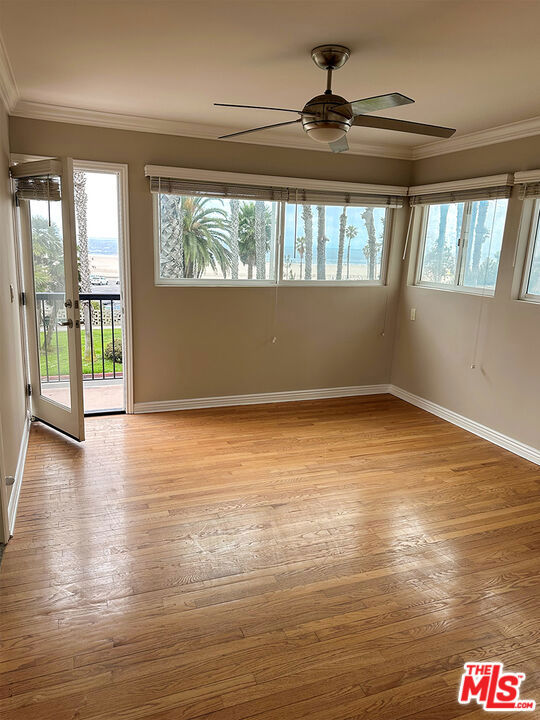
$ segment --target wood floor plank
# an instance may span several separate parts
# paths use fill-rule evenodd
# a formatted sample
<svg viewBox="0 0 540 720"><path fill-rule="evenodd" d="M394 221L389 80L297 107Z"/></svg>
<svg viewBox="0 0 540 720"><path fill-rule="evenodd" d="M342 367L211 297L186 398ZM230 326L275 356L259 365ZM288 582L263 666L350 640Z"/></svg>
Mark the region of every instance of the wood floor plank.
<svg viewBox="0 0 540 720"><path fill-rule="evenodd" d="M466 660L501 660L510 669L528 673L521 694L529 699L540 686L540 468L389 395L322 401L87 419L87 441L79 446L39 423L32 428L15 534L5 552L0 573L0 716L10 720L173 720L195 718L218 720L359 720L449 720L482 717L483 709L457 704L459 678Z"/></svg>

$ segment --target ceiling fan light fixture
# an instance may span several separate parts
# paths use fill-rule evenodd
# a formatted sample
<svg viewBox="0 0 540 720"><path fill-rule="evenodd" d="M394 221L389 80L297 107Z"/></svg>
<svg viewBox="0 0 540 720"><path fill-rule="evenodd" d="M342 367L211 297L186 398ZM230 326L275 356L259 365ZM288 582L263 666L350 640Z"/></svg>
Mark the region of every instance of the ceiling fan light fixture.
<svg viewBox="0 0 540 720"><path fill-rule="evenodd" d="M455 129L384 117L378 117L369 113L414 103L413 99L398 92L394 92L363 98L352 102L332 92L332 79L334 71L343 66L350 57L350 49L341 45L330 44L318 46L312 50L311 56L317 67L327 72L327 80L325 92L310 99L302 110L254 105L235 105L228 103L214 103L221 106L250 109L261 109L295 113L299 115L298 119L238 131L219 137L222 139L234 137L273 128L301 123L303 129L311 139L322 144L328 144L331 151L335 153L346 152L349 148L346 135L352 126L368 127L445 138L454 134Z"/></svg>
<svg viewBox="0 0 540 720"><path fill-rule="evenodd" d="M336 127L324 127L316 126L307 130L309 137L314 140L321 143L329 143L337 141L346 135L346 131L342 128Z"/></svg>

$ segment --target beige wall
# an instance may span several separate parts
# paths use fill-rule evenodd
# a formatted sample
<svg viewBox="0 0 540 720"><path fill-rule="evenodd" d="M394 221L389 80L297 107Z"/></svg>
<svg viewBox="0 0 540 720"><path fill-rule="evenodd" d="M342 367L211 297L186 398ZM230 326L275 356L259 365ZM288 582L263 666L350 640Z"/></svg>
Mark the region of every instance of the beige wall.
<svg viewBox="0 0 540 720"><path fill-rule="evenodd" d="M484 298L478 296L410 286L417 247L413 244L403 276L392 371L392 382L396 385L536 448L540 448L540 306L512 299L513 265L522 205L516 189L510 199L495 296ZM414 166L414 184L452 180L540 167L540 136L417 161ZM416 321L409 320L411 307L416 308ZM480 330L476 353L475 347L479 324ZM476 360L476 369L470 368Z"/></svg>
<svg viewBox="0 0 540 720"><path fill-rule="evenodd" d="M154 287L153 278L152 202L143 168L146 163L209 169L351 181L408 185L412 164L405 161L211 141L15 118L10 121L11 150L15 153L42 155L67 155L79 159L129 163L130 222L133 308L134 402L383 383L389 382L393 328L400 269L400 247L407 210L395 212L396 240L391 251L388 287L279 288L277 292L272 288L178 288ZM389 318L383 337L385 315Z"/></svg>
<svg viewBox="0 0 540 720"><path fill-rule="evenodd" d="M490 298L412 287L407 282L416 248L412 245L407 262L401 263L401 250L408 211L397 211L387 287L343 288L279 288L276 294L273 288L169 288L153 286L152 203L142 168L148 163L233 171L395 184L418 184L540 167L540 138L531 138L413 162L228 143L13 118L9 121L12 152L39 155L68 155L81 159L129 163L134 345L134 389L135 403L186 398L393 382L405 389L535 447L540 447L539 395L540 307L511 299L514 251L522 204L516 196L511 198L495 297ZM408 320L410 307L418 309L416 322ZM481 329L475 352L479 320Z"/></svg>
<svg viewBox="0 0 540 720"><path fill-rule="evenodd" d="M23 367L21 353L17 278L13 238L12 208L8 172L9 163L8 122L7 114L0 103L0 161L2 169L0 181L0 410L3 469L4 474L13 476L16 469L25 420L25 405ZM15 301L11 302L10 291L10 283L15 290ZM11 488L8 488L3 501L7 502Z"/></svg>

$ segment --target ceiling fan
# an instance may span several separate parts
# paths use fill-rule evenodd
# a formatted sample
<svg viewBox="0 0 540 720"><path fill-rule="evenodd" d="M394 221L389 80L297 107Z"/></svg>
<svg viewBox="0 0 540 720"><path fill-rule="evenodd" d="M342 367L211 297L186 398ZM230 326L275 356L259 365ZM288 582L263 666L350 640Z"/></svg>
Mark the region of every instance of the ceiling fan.
<svg viewBox="0 0 540 720"><path fill-rule="evenodd" d="M295 120L277 123L223 135L219 139L230 138L267 129L301 123L304 130L315 141L328 144L333 153L343 152L349 149L346 134L353 125L447 138L455 133L456 129L365 114L412 103L415 101L398 92L366 98L350 102L344 98L333 93L331 87L333 71L342 67L350 57L350 50L346 46L329 44L315 47L310 54L316 66L327 72L327 86L324 94L316 96L309 100L301 110L274 107L213 103L217 106L224 107L292 112L301 116Z"/></svg>

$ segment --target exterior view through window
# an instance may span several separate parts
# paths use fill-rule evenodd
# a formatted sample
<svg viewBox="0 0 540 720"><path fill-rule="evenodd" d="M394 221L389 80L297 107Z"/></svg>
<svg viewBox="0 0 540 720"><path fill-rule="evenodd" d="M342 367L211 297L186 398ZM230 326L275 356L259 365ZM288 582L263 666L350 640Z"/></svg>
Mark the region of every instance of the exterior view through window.
<svg viewBox="0 0 540 720"><path fill-rule="evenodd" d="M192 279L205 280L229 279L234 280L272 280L275 275L275 249L278 203L197 196L193 197L159 194L159 201L159 266L160 278L166 280Z"/></svg>
<svg viewBox="0 0 540 720"><path fill-rule="evenodd" d="M71 404L69 373L67 327L60 324L66 320L65 307L64 249L63 242L62 207L59 198L56 202L44 200L29 200L32 243L32 259L34 280L37 338L40 375L40 391L42 396L69 408ZM55 178L60 189L61 185L60 178Z"/></svg>
<svg viewBox="0 0 540 720"><path fill-rule="evenodd" d="M469 202L425 205L422 229L418 283L438 286L489 289L494 289L496 282L508 203L507 199L491 199Z"/></svg>
<svg viewBox="0 0 540 720"><path fill-rule="evenodd" d="M168 283L226 281L236 282L317 281L382 281L387 208L298 204L278 202L158 193L155 207L159 240L157 263L158 267L158 282ZM282 273L278 271L276 245L281 243ZM280 217L284 208L284 230L279 233Z"/></svg>
<svg viewBox="0 0 540 720"><path fill-rule="evenodd" d="M528 264L526 270L526 277L524 297L530 297L531 299L540 300L540 201L537 201L535 207L535 214L533 228L533 232L530 240Z"/></svg>
<svg viewBox="0 0 540 720"><path fill-rule="evenodd" d="M386 216L386 208L374 207L298 205L288 204L286 209L282 280L378 281L382 279L382 264Z"/></svg>

